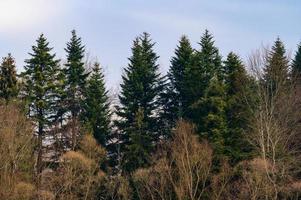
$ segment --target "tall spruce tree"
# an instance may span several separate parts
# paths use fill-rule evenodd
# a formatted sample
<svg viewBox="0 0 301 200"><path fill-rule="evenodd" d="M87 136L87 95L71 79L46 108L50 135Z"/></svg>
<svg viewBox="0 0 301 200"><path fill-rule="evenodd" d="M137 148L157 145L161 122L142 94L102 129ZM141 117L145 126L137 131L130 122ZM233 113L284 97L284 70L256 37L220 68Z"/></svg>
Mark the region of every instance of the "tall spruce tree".
<svg viewBox="0 0 301 200"><path fill-rule="evenodd" d="M254 94L252 91L253 81L248 75L239 56L232 52L228 54L227 59L224 63L225 73L226 97L227 102L226 113L227 120L228 132L225 138L225 146L226 150L225 154L229 156L231 161L235 163L247 157L250 151L250 146L247 141L244 132L248 127L248 121L251 115L250 106L254 100Z"/></svg>
<svg viewBox="0 0 301 200"><path fill-rule="evenodd" d="M49 47L49 44L42 33L37 40L37 45L32 47L33 52L28 54L32 57L26 60L25 59L26 64L24 73L22 73L23 82L24 84L22 93L28 105L28 114L31 119L35 122L37 127L38 143L37 172L41 174L42 168L42 141L48 130L52 126L54 119L56 109L57 91L58 85L57 78L60 71L59 64L59 60L55 60L55 54L51 54L52 48Z"/></svg>
<svg viewBox="0 0 301 200"><path fill-rule="evenodd" d="M119 95L120 105L116 107L117 112L115 113L119 116L120 120L116 121L116 125L120 131L120 140L121 150L124 154L123 169L127 172L131 172L137 168L148 164L149 156L154 143L158 138L158 121L156 112L159 108L158 99L159 94L162 89L162 79L158 67L157 61L158 57L153 50L154 43L151 40L149 34L144 33L141 37L135 39L132 49L132 55L129 59L129 64L122 77L123 81L121 85L121 94Z"/></svg>
<svg viewBox="0 0 301 200"><path fill-rule="evenodd" d="M84 120L92 130L94 136L98 143L105 147L107 143L107 139L110 132L110 110L109 105L108 92L105 88L104 76L102 70L101 72L100 64L96 62L93 67L91 76L88 81L86 90L85 94L86 98L84 104Z"/></svg>
<svg viewBox="0 0 301 200"><path fill-rule="evenodd" d="M288 82L288 78L289 78L288 74L289 70L289 61L286 55L286 51L283 43L280 39L279 37L278 37L275 42L270 51L267 60L267 65L265 66L264 73L264 80L263 80L271 96L272 95L279 89L283 89L284 87Z"/></svg>
<svg viewBox="0 0 301 200"><path fill-rule="evenodd" d="M292 63L292 79L294 79L299 83L297 84L301 84L301 42L298 46L297 53L296 51L295 57Z"/></svg>
<svg viewBox="0 0 301 200"><path fill-rule="evenodd" d="M211 80L215 75L220 81L223 77L223 73L222 66L221 57L217 48L214 44L213 36L212 36L207 29L201 38L200 45L201 49L195 53L193 57L192 64L187 67L185 71L184 85L184 104L188 106L186 113L184 113L184 117L188 119L197 124L198 128L200 124L198 124L200 117L199 105L197 102L205 95L205 91L209 86Z"/></svg>
<svg viewBox="0 0 301 200"><path fill-rule="evenodd" d="M17 78L16 74L16 70L15 61L11 54L8 54L8 56L3 58L2 61L0 68L0 98L2 98L6 100L7 102L11 99L16 97L18 94Z"/></svg>
<svg viewBox="0 0 301 200"><path fill-rule="evenodd" d="M169 70L167 75L168 79L168 83L166 84L165 91L162 95L162 99L163 101L162 105L163 107L163 111L161 115L161 119L164 120L164 127L168 127L166 131L170 131L170 130L175 124L178 119L183 117L183 113L185 113L187 109L187 105L185 105L184 101L185 97L184 86L184 81L185 71L192 63L193 50L189 40L186 36L182 36L177 47L175 51L175 56L171 60L171 66Z"/></svg>
<svg viewBox="0 0 301 200"><path fill-rule="evenodd" d="M72 36L65 49L67 53L67 62L65 65L65 77L66 75L65 92L66 92L65 97L66 111L70 113L72 118L78 118L82 110L82 105L84 97L84 93L88 76L89 74L85 72L85 69L83 60L84 56L85 48L82 44L82 41L80 37L78 37L75 30L72 31Z"/></svg>

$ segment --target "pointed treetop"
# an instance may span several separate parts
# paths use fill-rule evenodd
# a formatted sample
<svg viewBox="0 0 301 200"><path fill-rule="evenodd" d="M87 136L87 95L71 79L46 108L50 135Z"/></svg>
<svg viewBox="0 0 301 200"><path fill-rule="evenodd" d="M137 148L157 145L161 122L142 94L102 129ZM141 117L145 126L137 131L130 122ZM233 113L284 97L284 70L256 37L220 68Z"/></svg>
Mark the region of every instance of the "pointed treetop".
<svg viewBox="0 0 301 200"><path fill-rule="evenodd" d="M296 51L295 57L292 63L292 78L301 78L301 41L300 44L298 46L297 53Z"/></svg>
<svg viewBox="0 0 301 200"><path fill-rule="evenodd" d="M0 68L0 98L4 98L7 101L17 96L18 92L17 83L16 67L14 58L12 57L10 53L9 52L8 56L3 58Z"/></svg>
<svg viewBox="0 0 301 200"><path fill-rule="evenodd" d="M269 53L268 58L267 67L263 70L265 71L264 78L267 83L270 84L274 85L273 87L277 85L285 83L288 78L288 75L289 61L286 55L286 51L283 43L278 36L277 38Z"/></svg>
<svg viewBox="0 0 301 200"><path fill-rule="evenodd" d="M202 49L203 50L204 50L209 47L213 47L214 45L213 35L209 32L210 31L206 29L204 33L201 38L201 42L199 44L201 45Z"/></svg>

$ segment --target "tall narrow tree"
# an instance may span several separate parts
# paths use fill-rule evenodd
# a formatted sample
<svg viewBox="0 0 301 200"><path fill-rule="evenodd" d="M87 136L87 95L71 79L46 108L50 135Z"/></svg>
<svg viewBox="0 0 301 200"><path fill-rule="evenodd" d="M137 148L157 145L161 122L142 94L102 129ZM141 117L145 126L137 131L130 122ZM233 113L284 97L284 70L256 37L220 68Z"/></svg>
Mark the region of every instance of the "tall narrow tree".
<svg viewBox="0 0 301 200"><path fill-rule="evenodd" d="M80 117L83 112L83 102L85 98L85 90L87 81L87 77L90 75L85 70L83 59L84 57L85 48L82 44L81 38L77 36L75 30L72 31L72 36L65 49L67 53L67 62L64 69L65 79L64 91L61 94L63 105L62 109L60 114L67 119L68 126L70 130L68 135L66 135L66 139L68 143L69 148L74 149L77 147L77 143L80 132L79 125Z"/></svg>
<svg viewBox="0 0 301 200"><path fill-rule="evenodd" d="M32 57L24 61L28 64L24 67L25 71L22 75L23 80L24 84L22 94L28 104L28 115L37 124L38 146L37 169L38 175L42 170L42 141L47 131L51 126L53 122L53 118L56 114L55 112L56 108L57 92L58 85L57 78L60 70L58 65L59 61L55 59L55 54L51 54L52 48L49 47L49 44L42 33L37 40L37 45L32 47L32 53L28 54Z"/></svg>
<svg viewBox="0 0 301 200"><path fill-rule="evenodd" d="M189 40L186 36L182 36L177 47L175 51L175 56L171 60L171 65L170 69L167 74L168 80L165 91L162 95L162 100L163 98L164 103L162 103L164 109L161 115L162 120L165 120L164 124L169 128L173 127L178 119L183 117L183 113L187 112L187 106L184 102L185 97L184 86L184 79L185 71L192 63L193 50Z"/></svg>
<svg viewBox="0 0 301 200"><path fill-rule="evenodd" d="M66 93L66 97L65 101L66 105L66 110L71 113L72 118L78 118L82 110L82 103L84 96L84 92L86 85L88 75L85 71L84 63L83 60L84 56L85 48L82 44L82 41L80 37L78 37L75 30L72 31L72 36L65 49L67 53L67 61L65 70L66 82L65 87Z"/></svg>
<svg viewBox="0 0 301 200"><path fill-rule="evenodd" d="M16 70L15 61L11 54L8 54L8 56L3 58L2 61L0 68L0 98L2 98L8 101L18 95L18 90L17 83Z"/></svg>
<svg viewBox="0 0 301 200"><path fill-rule="evenodd" d="M201 39L200 45L201 49L195 53L192 63L185 71L185 75L184 84L185 84L184 91L185 97L184 102L188 107L187 111L184 116L199 126L198 122L200 118L199 106L197 106L198 102L204 95L208 87L211 80L215 75L219 80L223 77L222 68L221 57L217 48L214 44L213 36L206 30Z"/></svg>
<svg viewBox="0 0 301 200"><path fill-rule="evenodd" d="M285 88L282 86L284 86L288 83L289 61L286 55L286 51L283 43L280 39L278 36L268 56L267 65L264 70L264 75L263 79L266 86L269 91L270 95L274 95L275 92L280 92L277 90Z"/></svg>
<svg viewBox="0 0 301 200"><path fill-rule="evenodd" d="M292 63L292 79L295 79L300 85L301 83L301 42L298 46L297 53L296 51L295 57Z"/></svg>
<svg viewBox="0 0 301 200"><path fill-rule="evenodd" d="M154 143L158 138L158 120L155 112L159 109L158 99L159 93L162 89L161 84L161 78L158 67L157 61L158 57L153 50L154 43L149 39L149 34L145 33L140 37L135 39L132 49L132 55L129 60L129 64L125 71L124 75L122 76L123 82L121 85L121 93L119 96L120 104L116 109L120 120L116 123L121 133L121 151L124 152L124 159L123 166L126 171L130 172L134 170L138 167L147 165L150 152Z"/></svg>
<svg viewBox="0 0 301 200"><path fill-rule="evenodd" d="M102 70L101 72L100 64L96 62L94 65L91 77L89 79L87 84L87 88L85 94L86 98L84 104L84 120L91 128L94 136L98 143L105 147L107 143L107 139L110 132L110 110L109 105L108 92L105 88L104 76Z"/></svg>
<svg viewBox="0 0 301 200"><path fill-rule="evenodd" d="M249 77L239 56L232 52L228 54L227 59L224 63L225 73L226 97L227 104L226 109L226 113L228 129L228 132L225 138L225 142L226 154L230 157L230 161L234 162L238 162L242 159L247 157L250 150L250 145L248 145L247 139L244 133L248 127L248 121L251 115L251 109L250 105L253 105L254 99L254 95L252 91L253 82L251 78Z"/></svg>

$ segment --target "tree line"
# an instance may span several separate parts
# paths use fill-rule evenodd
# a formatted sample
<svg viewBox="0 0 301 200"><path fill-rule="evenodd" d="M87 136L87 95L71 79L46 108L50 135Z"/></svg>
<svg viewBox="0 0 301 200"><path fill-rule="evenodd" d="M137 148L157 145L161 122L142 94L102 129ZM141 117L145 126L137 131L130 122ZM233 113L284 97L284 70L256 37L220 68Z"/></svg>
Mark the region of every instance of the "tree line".
<svg viewBox="0 0 301 200"><path fill-rule="evenodd" d="M14 155L22 150L23 141L29 141L20 166L16 168L16 157L9 158L0 179L8 181L8 177L16 176L15 170L31 176L12 186L12 192L0 193L7 198L20 199L20 195L28 199L183 199L297 199L300 190L299 143L300 122L301 50L300 44L293 60L288 56L283 42L278 37L271 48L262 48L252 54L246 65L236 53L230 52L224 59L215 44L213 35L206 29L198 44L198 48L194 49L186 36L181 37L170 61L170 68L166 75L162 74L158 62L159 57L154 49L155 44L148 33L144 33L134 39L128 64L123 70L122 79L117 103L113 103L105 84L103 69L98 61L89 66L85 61L85 46L75 31L71 32L72 36L65 49L67 62L62 63L56 56L45 36L41 34L30 52L22 73L17 74L15 61L11 54L3 58L0 68L0 91L2 118L16 124L8 128L12 131L9 138L5 123L0 128L0 153ZM13 151L6 145L10 144L8 139L20 142ZM50 169L51 175L44 175ZM8 114L14 112L15 116Z"/></svg>

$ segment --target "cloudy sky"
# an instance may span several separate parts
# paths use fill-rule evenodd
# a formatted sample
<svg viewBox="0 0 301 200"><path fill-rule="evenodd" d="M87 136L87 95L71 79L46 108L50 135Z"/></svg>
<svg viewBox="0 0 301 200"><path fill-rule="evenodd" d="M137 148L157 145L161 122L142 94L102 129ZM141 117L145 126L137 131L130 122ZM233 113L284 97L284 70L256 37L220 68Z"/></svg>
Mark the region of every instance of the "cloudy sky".
<svg viewBox="0 0 301 200"><path fill-rule="evenodd" d="M65 56L64 47L70 36L70 30L75 29L82 38L91 59L98 59L104 67L108 87L116 86L120 81L121 69L127 65L127 59L130 55L130 48L135 37L145 31L150 33L152 38L156 43L156 50L160 57L159 62L164 73L169 67L169 60L172 55L178 40L182 34L187 35L195 48L198 48L197 44L203 31L207 28L213 33L218 47L224 57L230 51L238 52L242 58L246 59L249 53L263 44L271 44L278 35L286 44L287 49L294 51L301 40L301 1L295 0L201 0L0 0L0 57L4 57L10 51L16 59L19 71L23 69L24 59L28 58L28 53L39 34L44 33L60 59L64 60Z"/></svg>

